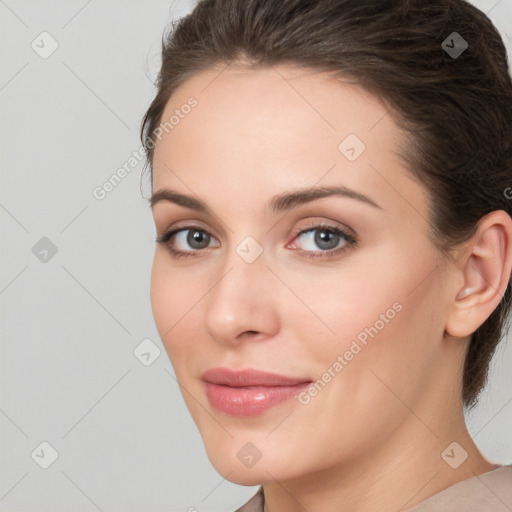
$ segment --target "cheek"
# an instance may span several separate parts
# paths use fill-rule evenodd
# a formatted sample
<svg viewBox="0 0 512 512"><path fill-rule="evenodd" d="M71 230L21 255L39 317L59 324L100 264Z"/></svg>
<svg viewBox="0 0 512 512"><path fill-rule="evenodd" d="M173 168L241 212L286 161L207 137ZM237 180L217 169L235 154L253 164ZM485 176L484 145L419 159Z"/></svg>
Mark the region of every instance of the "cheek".
<svg viewBox="0 0 512 512"><path fill-rule="evenodd" d="M290 318L299 318L295 327L295 335L306 349L302 356L310 362L313 375L319 380L318 394L350 397L351 406L358 401L353 397L358 396L361 404L387 399L397 401L388 387L404 397L418 393L429 373L435 366L435 357L444 332L443 311L436 279L432 272L436 265L434 254L426 245L423 251L424 259L412 261L409 251L396 251L371 256L371 261L359 261L350 268L329 280L304 280L297 288L298 294L305 294L307 303L318 318L313 323L307 315L299 315L290 305L286 315Z"/></svg>
<svg viewBox="0 0 512 512"><path fill-rule="evenodd" d="M158 331L163 342L165 343L165 333L171 328L173 324L171 316L174 308L175 299L173 289L170 285L171 280L169 274L165 270L163 263L158 255L158 249L154 257L151 275L150 295L152 311Z"/></svg>
<svg viewBox="0 0 512 512"><path fill-rule="evenodd" d="M301 352L301 359L308 361L315 382L306 395L301 396L295 416L305 427L299 430L296 424L282 425L280 434L292 444L301 442L305 433L314 430L318 439L333 438L331 444L320 443L305 450L305 458L308 453L321 465L339 457L357 457L390 435L411 412L404 404L412 407L427 387L436 363L436 346L433 340L442 336L442 318L437 314L435 283L426 280L415 291L410 292L429 273L422 268L410 268L408 273L400 266L387 268L379 267L377 271L366 272L364 279L346 279L337 287L317 286L314 294L310 294L312 308L317 307L318 314L337 334L332 334L304 320L305 316L294 316L302 319L296 326L295 334L306 351ZM315 299L317 293L323 297L323 301ZM332 432L336 432L340 435L332 438Z"/></svg>
<svg viewBox="0 0 512 512"><path fill-rule="evenodd" d="M399 269L393 265L386 265L382 258L374 259L368 258L364 260L356 260L338 269L322 269L313 276L306 273L287 278L294 283L294 290L304 303L294 300L288 302L284 315L288 321L288 325L298 325L297 336L317 356L324 354L330 358L349 349L355 339L364 347L371 339L381 338L383 333L389 330L389 326L396 322L401 313L404 296L403 289L408 287L404 281L408 279L407 275L401 274ZM308 306L309 312L305 309L304 304Z"/></svg>
<svg viewBox="0 0 512 512"><path fill-rule="evenodd" d="M186 347L191 345L185 341L194 335L193 331L198 324L193 318L194 312L194 306L200 298L202 291L197 287L198 281L191 283L186 274L178 269L171 269L167 262L166 257L157 251L155 255L151 275L150 297L152 310L156 326L163 344L172 362L183 353ZM182 335L186 332L186 336Z"/></svg>

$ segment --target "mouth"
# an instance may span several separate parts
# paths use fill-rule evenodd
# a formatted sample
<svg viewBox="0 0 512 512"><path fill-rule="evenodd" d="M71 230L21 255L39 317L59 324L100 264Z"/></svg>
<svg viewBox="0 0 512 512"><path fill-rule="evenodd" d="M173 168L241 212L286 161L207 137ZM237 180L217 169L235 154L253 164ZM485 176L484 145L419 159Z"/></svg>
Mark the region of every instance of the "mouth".
<svg viewBox="0 0 512 512"><path fill-rule="evenodd" d="M204 382L206 395L211 406L223 413L233 416L249 417L261 414L269 409L295 397L312 383L311 379L291 377L252 369L246 369L237 371L226 368L213 368L203 373L202 378Z"/></svg>

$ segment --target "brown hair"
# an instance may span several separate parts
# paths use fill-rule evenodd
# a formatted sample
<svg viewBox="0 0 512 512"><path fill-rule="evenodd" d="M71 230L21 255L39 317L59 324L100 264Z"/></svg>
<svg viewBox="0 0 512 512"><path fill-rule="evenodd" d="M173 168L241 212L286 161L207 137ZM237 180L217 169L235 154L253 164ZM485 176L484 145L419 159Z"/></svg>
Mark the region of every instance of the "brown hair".
<svg viewBox="0 0 512 512"><path fill-rule="evenodd" d="M512 201L506 192L512 184L512 83L508 68L506 49L498 32L485 14L464 0L241 0L201 0L190 14L172 23L170 32L162 39L162 63L157 82L158 92L142 120L141 137L151 166L155 141L154 134L166 105L175 89L196 73L221 63L259 67L289 64L335 74L365 88L379 97L388 105L396 122L405 129L409 139L403 155L411 172L430 192L431 237L437 247L447 255L449 249L466 240L475 232L479 219L491 211L503 210L512 216ZM510 280L504 296L488 319L474 332L465 358L462 391L464 406L473 407L487 379L489 365L498 343L507 330L512 297ZM462 39L469 45L461 55L450 53L450 49L459 50Z"/></svg>

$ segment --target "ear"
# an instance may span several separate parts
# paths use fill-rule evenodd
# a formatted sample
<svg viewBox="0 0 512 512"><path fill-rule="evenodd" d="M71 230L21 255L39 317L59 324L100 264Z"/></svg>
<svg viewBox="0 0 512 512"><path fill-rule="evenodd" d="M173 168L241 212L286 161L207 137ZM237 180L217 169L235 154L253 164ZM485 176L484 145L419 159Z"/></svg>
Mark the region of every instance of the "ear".
<svg viewBox="0 0 512 512"><path fill-rule="evenodd" d="M498 306L511 280L512 258L512 219L504 210L491 212L480 219L476 233L469 240L465 242L456 262L456 283L446 322L446 330L449 335L456 337L465 337L470 335L478 329Z"/></svg>

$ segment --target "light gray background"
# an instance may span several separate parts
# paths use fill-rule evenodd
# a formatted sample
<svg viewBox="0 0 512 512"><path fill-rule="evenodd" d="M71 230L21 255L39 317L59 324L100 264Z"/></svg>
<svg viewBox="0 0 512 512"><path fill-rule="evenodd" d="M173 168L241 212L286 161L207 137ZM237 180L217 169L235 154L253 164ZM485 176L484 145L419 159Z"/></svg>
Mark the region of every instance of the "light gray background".
<svg viewBox="0 0 512 512"><path fill-rule="evenodd" d="M172 17L180 17L190 10L194 2L158 0L148 2L83 0L52 1L0 0L0 35L1 167L0 218L2 231L0 285L2 316L0 423L0 512L31 511L186 511L193 507L200 512L234 510L252 495L256 488L237 486L223 479L208 462L197 430L187 412L153 322L149 299L149 283L154 233L150 212L139 190L141 163L102 201L93 198L92 190L106 181L141 146L138 137L141 118L155 92L151 82L158 72L161 32ZM494 359L490 383L479 407L468 418L469 427L483 453L495 463L512 463L512 344L509 339ZM512 53L512 0L481 0L474 3L492 17ZM147 337L163 352L150 366L144 366L132 351ZM30 47L44 30L58 42L58 49L45 60ZM58 253L42 263L31 250L42 237L50 238ZM59 454L48 470L39 466L50 454L38 445L46 440ZM143 180L145 194L149 191L148 179Z"/></svg>

